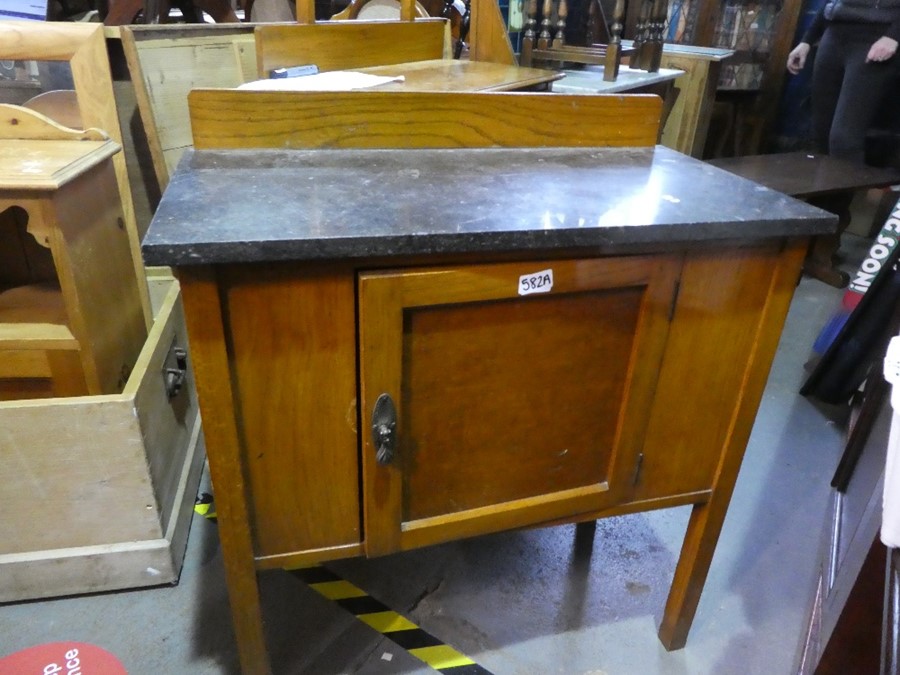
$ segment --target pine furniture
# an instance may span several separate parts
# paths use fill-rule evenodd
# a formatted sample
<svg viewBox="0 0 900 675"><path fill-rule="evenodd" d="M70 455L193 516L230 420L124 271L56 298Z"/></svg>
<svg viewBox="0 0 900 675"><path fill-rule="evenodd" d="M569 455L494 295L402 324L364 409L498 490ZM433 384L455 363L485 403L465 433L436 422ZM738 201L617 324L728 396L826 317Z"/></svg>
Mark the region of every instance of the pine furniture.
<svg viewBox="0 0 900 675"><path fill-rule="evenodd" d="M17 381L26 389L32 389L32 380L49 379L54 396L119 393L124 386L147 335L135 271L112 159L121 148L98 130L79 131L60 126L39 113L18 106L0 105L0 242L0 379ZM14 385L5 397L18 397L19 391Z"/></svg>

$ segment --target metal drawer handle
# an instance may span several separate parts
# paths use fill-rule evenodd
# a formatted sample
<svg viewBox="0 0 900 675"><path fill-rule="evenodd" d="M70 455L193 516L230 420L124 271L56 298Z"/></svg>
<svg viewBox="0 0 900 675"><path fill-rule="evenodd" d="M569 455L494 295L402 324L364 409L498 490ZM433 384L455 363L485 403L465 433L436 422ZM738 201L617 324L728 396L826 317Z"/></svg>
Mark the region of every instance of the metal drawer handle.
<svg viewBox="0 0 900 675"><path fill-rule="evenodd" d="M170 400L176 397L180 392L185 381L187 369L187 353L185 349L177 346L173 343L164 365L164 381L167 395Z"/></svg>

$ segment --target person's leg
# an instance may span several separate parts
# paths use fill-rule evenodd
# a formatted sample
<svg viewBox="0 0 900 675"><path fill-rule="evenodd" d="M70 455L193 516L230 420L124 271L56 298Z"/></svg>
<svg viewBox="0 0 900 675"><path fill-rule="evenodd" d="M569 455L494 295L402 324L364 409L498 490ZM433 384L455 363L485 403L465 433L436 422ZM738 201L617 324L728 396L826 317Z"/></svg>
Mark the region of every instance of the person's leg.
<svg viewBox="0 0 900 675"><path fill-rule="evenodd" d="M885 99L888 89L896 79L900 57L896 56L885 62L866 63L866 56L874 39L853 41L843 46L846 58L844 83L835 109L829 137L829 153L836 157L865 164L865 138Z"/></svg>
<svg viewBox="0 0 900 675"><path fill-rule="evenodd" d="M811 82L812 107L811 114L811 128L813 147L816 152L829 153L829 138L844 79L844 53L839 40L832 28L827 28L814 57L813 70Z"/></svg>

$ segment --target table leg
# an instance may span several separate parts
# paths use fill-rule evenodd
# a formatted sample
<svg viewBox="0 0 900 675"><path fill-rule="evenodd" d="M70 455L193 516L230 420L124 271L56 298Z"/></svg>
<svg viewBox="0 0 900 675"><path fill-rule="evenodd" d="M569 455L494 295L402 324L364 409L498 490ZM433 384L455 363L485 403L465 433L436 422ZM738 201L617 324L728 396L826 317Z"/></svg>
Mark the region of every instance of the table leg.
<svg viewBox="0 0 900 675"><path fill-rule="evenodd" d="M836 288L845 288L851 279L848 274L836 268L834 262L835 255L839 247L840 241L840 235L821 235L812 241L808 258L804 265L804 273L827 284Z"/></svg>
<svg viewBox="0 0 900 675"><path fill-rule="evenodd" d="M840 217L836 234L823 235L813 238L808 255L804 263L804 273L829 285L838 288L844 288L849 282L849 275L835 267L835 258L840 245L841 235L847 227L851 219L850 206L854 193L850 192L807 199L810 204L831 212Z"/></svg>

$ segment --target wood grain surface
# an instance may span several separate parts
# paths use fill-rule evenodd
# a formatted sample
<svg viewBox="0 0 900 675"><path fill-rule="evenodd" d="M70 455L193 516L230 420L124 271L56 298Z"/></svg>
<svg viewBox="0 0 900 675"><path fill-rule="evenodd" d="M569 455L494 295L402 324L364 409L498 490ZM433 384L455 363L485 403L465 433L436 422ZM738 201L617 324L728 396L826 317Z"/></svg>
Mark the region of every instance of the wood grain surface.
<svg viewBox="0 0 900 675"><path fill-rule="evenodd" d="M559 146L574 147L649 147L656 143L662 103L655 95L596 96L543 93L499 93L391 92L366 91L318 93L306 92L263 92L216 90L194 90L189 97L194 144L199 149L250 148L374 148L537 147Z"/></svg>

